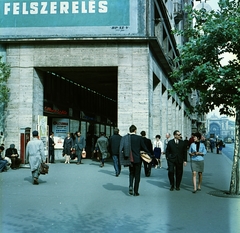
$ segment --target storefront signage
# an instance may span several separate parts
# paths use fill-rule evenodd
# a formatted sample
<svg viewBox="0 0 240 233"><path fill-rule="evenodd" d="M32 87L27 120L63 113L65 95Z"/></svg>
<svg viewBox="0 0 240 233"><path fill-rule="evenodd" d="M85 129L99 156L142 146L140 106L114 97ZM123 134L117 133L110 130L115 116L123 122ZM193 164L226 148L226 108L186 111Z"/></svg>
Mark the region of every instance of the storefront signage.
<svg viewBox="0 0 240 233"><path fill-rule="evenodd" d="M0 38L7 38L14 35L15 38L20 37L27 37L25 38L50 36L54 37L61 36L70 36L100 34L111 34L115 32L128 33L132 31L136 31L137 19L137 0L57 0L0 0Z"/></svg>
<svg viewBox="0 0 240 233"><path fill-rule="evenodd" d="M66 137L68 132L69 132L69 119L59 118L53 118L52 121L52 130L54 134L55 149L62 149L63 147L64 138Z"/></svg>
<svg viewBox="0 0 240 233"><path fill-rule="evenodd" d="M67 111L64 110L54 109L50 107L45 106L44 108L44 112L55 114L62 115L67 115L68 114Z"/></svg>

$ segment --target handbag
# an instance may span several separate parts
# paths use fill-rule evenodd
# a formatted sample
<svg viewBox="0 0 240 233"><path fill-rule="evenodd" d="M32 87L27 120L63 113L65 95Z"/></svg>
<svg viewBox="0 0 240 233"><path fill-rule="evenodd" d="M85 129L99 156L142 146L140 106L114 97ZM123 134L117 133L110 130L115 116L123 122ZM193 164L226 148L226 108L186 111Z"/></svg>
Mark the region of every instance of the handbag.
<svg viewBox="0 0 240 233"><path fill-rule="evenodd" d="M149 163L151 163L152 159L146 152L142 151L140 151L141 158L146 162Z"/></svg>
<svg viewBox="0 0 240 233"><path fill-rule="evenodd" d="M44 175L47 174L48 174L49 166L47 164L43 163L41 163L40 168L40 174Z"/></svg>
<svg viewBox="0 0 240 233"><path fill-rule="evenodd" d="M86 151L83 150L82 153L82 158L86 158Z"/></svg>

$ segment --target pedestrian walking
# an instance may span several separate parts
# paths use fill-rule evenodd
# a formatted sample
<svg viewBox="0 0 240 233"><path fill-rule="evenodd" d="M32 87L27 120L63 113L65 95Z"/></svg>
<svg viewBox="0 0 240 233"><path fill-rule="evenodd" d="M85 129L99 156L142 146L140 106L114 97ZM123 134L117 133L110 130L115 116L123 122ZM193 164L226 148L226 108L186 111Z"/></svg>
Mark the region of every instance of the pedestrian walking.
<svg viewBox="0 0 240 233"><path fill-rule="evenodd" d="M192 179L193 184L194 188L192 192L195 193L198 191L201 191L202 178L202 174L204 170L204 154L205 156L207 152L205 146L201 141L200 143L201 138L201 134L199 133L193 133L194 143L192 143L189 149L189 153L191 161ZM198 172L198 187L196 183L196 178Z"/></svg>
<svg viewBox="0 0 240 233"><path fill-rule="evenodd" d="M175 130L173 134L175 138L169 141L166 150L166 156L168 163L168 176L170 183L170 191L173 191L175 187L175 183L176 185L176 190L179 191L183 173L183 165L186 166L187 162L187 150L184 141L180 140L181 134L178 130Z"/></svg>
<svg viewBox="0 0 240 233"><path fill-rule="evenodd" d="M95 147L96 148L94 152L94 153L97 152L100 154L99 157L100 163L100 167L103 167L105 163L105 159L107 158L108 154L108 147L109 143L104 132L102 132L101 131L100 136L97 140Z"/></svg>
<svg viewBox="0 0 240 233"><path fill-rule="evenodd" d="M153 156L153 146L151 140L146 137L146 133L145 131L141 131L141 133L140 133L143 138L145 144L147 148L151 155L152 158ZM151 173L152 164L151 162L149 163L143 160L144 166L145 175L146 177L150 177Z"/></svg>
<svg viewBox="0 0 240 233"><path fill-rule="evenodd" d="M116 177L118 177L121 172L121 167L119 159L119 152L120 142L122 137L119 133L119 129L117 128L114 129L114 134L110 137L109 142L109 150L113 160L113 163L115 171Z"/></svg>
<svg viewBox="0 0 240 233"><path fill-rule="evenodd" d="M42 141L38 139L38 131L33 131L32 133L33 139L27 143L26 151L26 155L29 161L31 171L32 175L33 183L34 185L38 185L39 184L38 179L40 175L40 167L41 163L45 163L46 157L44 151L44 145Z"/></svg>
<svg viewBox="0 0 240 233"><path fill-rule="evenodd" d="M141 166L142 160L140 154L141 150L145 151L149 156L151 154L150 153L146 147L145 145L142 137L138 135L136 135L137 129L135 125L131 125L129 129L130 133L122 137L120 144L120 152L119 150L120 157L120 161L121 165L129 166L129 193L130 195L139 196L139 186L140 182Z"/></svg>

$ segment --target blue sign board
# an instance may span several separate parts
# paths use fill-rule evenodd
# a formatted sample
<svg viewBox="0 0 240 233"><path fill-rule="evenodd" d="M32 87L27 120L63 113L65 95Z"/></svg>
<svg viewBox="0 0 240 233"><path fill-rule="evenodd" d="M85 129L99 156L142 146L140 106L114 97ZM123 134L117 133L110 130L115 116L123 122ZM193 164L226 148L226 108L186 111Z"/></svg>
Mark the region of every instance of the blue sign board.
<svg viewBox="0 0 240 233"><path fill-rule="evenodd" d="M105 35L122 33L121 34L137 33L137 0L26 0L0 0L0 38L39 37L43 37L48 36L52 37L63 36L98 35L100 34Z"/></svg>

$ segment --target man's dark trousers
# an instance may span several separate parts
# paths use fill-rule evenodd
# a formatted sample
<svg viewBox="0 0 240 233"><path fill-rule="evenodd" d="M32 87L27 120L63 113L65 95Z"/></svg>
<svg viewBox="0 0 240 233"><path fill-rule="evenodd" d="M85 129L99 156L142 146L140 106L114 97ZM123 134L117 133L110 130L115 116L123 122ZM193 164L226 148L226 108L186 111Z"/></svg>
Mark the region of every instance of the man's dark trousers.
<svg viewBox="0 0 240 233"><path fill-rule="evenodd" d="M140 181L141 169L141 162L139 163L132 163L131 167L130 165L129 168L129 181L130 187L133 187L135 195L136 194L138 194L139 185Z"/></svg>
<svg viewBox="0 0 240 233"><path fill-rule="evenodd" d="M182 163L174 162L169 160L168 163L168 176L170 183L171 187L174 187L174 174L176 171L176 188L179 188L180 187L181 179L182 181L183 169L183 165Z"/></svg>

